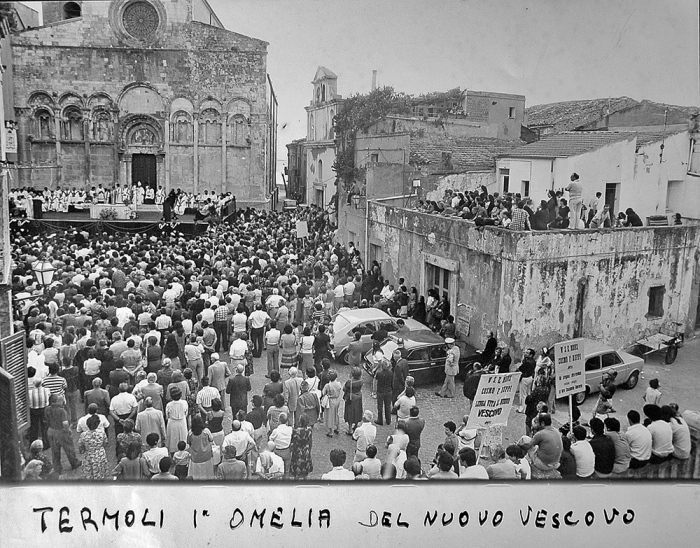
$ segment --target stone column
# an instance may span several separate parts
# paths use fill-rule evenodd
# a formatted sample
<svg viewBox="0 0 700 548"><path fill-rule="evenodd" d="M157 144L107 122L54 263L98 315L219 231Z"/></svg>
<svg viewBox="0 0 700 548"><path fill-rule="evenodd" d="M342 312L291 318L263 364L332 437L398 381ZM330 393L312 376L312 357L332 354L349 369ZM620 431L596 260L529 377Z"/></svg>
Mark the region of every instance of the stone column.
<svg viewBox="0 0 700 548"><path fill-rule="evenodd" d="M166 189L167 167L167 158L166 154L161 153L156 155L157 181L157 186L161 186Z"/></svg>
<svg viewBox="0 0 700 548"><path fill-rule="evenodd" d="M198 145L199 133L199 112L194 110L193 115L193 194L197 195L199 184L199 160L198 155L199 149Z"/></svg>
<svg viewBox="0 0 700 548"><path fill-rule="evenodd" d="M227 191L227 129L228 113L223 113L221 123L222 126L221 131L222 152L221 169L221 192L224 193Z"/></svg>
<svg viewBox="0 0 700 548"><path fill-rule="evenodd" d="M164 149L165 153L164 164L164 171L163 186L166 196L170 189L170 155L169 155L171 135L170 134L170 121L166 117L164 124Z"/></svg>
<svg viewBox="0 0 700 548"><path fill-rule="evenodd" d="M123 157L124 169L124 184L128 186L128 185L132 183L132 153L125 153Z"/></svg>
<svg viewBox="0 0 700 548"><path fill-rule="evenodd" d="M59 116L55 115L54 116L55 148L56 148L56 165L62 165L61 144L60 140L61 138L61 121ZM57 185L62 185L62 172L59 167L56 171L56 181ZM85 181L82 182L83 186L85 185ZM85 189L89 191L89 188Z"/></svg>
<svg viewBox="0 0 700 548"><path fill-rule="evenodd" d="M89 110L85 110L82 112L83 118L83 136L85 152L85 179L90 181L91 169L90 131L89 114Z"/></svg>

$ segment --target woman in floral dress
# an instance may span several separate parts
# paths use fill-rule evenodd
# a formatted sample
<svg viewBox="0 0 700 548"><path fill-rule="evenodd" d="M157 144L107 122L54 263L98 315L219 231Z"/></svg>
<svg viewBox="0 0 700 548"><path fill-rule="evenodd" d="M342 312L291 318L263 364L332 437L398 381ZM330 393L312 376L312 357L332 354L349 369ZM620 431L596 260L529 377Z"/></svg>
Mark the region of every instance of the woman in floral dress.
<svg viewBox="0 0 700 548"><path fill-rule="evenodd" d="M313 428L309 424L309 419L306 414L302 414L299 418L298 422L292 432L291 445L291 458L290 475L296 480L301 480L306 479L313 470L313 465L311 453L312 447L312 438Z"/></svg>
<svg viewBox="0 0 700 548"><path fill-rule="evenodd" d="M83 461L82 471L85 478L89 480L103 480L107 478L108 474L108 463L106 455L105 447L107 443L107 437L104 432L96 430L100 424L100 420L97 415L93 415L87 419L87 426L89 430L81 434L78 445L80 453L85 455Z"/></svg>
<svg viewBox="0 0 700 548"><path fill-rule="evenodd" d="M133 431L135 424L132 419L126 419L123 424L123 432L117 435L116 440L116 450L117 462L121 461L121 459L127 456L129 445L137 443L140 447L143 443L140 434Z"/></svg>
<svg viewBox="0 0 700 548"><path fill-rule="evenodd" d="M191 420L194 415L198 415L199 413L196 402L196 397L198 390L198 383L192 369L187 368L182 372L188 384L189 389L189 393L186 398L189 410L188 413L188 424L191 424Z"/></svg>

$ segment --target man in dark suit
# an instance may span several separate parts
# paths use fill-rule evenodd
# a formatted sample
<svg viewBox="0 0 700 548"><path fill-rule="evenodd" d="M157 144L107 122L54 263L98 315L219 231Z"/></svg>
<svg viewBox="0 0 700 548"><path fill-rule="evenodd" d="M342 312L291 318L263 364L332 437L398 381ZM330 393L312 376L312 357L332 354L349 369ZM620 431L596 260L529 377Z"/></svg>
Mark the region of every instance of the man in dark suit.
<svg viewBox="0 0 700 548"><path fill-rule="evenodd" d="M243 364L239 364L236 368L236 374L229 379L226 389L226 393L230 395L230 400L232 415L234 418L240 409L247 413L247 404L248 406L247 393L252 390L249 378L243 375L245 368Z"/></svg>

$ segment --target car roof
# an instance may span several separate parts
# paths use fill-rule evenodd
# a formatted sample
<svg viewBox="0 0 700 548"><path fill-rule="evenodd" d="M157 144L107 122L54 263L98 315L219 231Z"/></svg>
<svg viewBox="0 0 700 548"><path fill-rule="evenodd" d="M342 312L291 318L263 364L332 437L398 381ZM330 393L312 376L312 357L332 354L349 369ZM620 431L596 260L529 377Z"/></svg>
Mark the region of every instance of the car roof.
<svg viewBox="0 0 700 548"><path fill-rule="evenodd" d="M607 352L612 352L615 350L601 341L596 340L587 338L584 338L584 352L587 356L600 353Z"/></svg>
<svg viewBox="0 0 700 548"><path fill-rule="evenodd" d="M354 320L361 320L390 319L390 316L382 310L374 308L367 308L363 309L351 309L338 312L337 316L341 316L350 322Z"/></svg>
<svg viewBox="0 0 700 548"><path fill-rule="evenodd" d="M403 338L405 347L408 349L425 346L444 343L444 339L439 335L429 330L422 330L420 331L415 331L404 333L400 335L392 334L390 336L390 340L395 341L399 338Z"/></svg>

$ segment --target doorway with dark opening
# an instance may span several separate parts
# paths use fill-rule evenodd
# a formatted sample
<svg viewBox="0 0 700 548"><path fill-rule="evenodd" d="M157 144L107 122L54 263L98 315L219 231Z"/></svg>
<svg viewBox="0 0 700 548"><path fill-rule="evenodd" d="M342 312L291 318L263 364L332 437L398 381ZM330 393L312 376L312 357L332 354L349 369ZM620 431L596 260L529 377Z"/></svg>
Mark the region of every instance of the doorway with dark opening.
<svg viewBox="0 0 700 548"><path fill-rule="evenodd" d="M152 154L133 154L132 159L132 184L137 185L139 181L146 191L147 198L144 203L151 204L155 203L155 199L148 196L154 196L157 189L157 177L156 156ZM149 187L153 190L152 194L147 191Z"/></svg>

